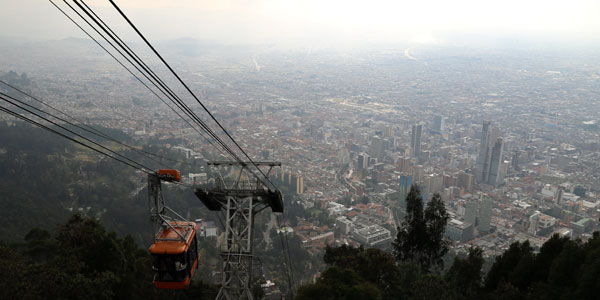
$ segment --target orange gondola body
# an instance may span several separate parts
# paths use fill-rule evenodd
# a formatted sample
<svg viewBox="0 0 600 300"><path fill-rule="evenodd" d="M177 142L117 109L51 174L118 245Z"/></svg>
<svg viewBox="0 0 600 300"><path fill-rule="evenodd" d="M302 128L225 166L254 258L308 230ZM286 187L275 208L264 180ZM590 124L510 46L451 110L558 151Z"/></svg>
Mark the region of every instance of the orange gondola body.
<svg viewBox="0 0 600 300"><path fill-rule="evenodd" d="M172 169L161 169L156 172L160 175L164 176L167 175L171 177L173 181L181 181L181 175L180 171Z"/></svg>
<svg viewBox="0 0 600 300"><path fill-rule="evenodd" d="M153 282L156 288L165 289L183 289L189 284L194 273L198 266L198 261L197 240L196 233L199 227L196 223L183 221L172 221L162 227L156 236L155 241L149 248L150 252L153 257L153 268L156 273Z"/></svg>

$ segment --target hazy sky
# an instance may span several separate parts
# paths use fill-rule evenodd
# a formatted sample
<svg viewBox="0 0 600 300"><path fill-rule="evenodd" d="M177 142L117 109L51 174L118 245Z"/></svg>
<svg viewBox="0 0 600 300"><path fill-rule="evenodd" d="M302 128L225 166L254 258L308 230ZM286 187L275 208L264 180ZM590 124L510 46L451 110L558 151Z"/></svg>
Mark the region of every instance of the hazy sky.
<svg viewBox="0 0 600 300"><path fill-rule="evenodd" d="M116 0L118 4L152 40L164 40L185 37L214 40L230 43L267 43L272 44L293 42L315 44L327 42L359 42L363 43L380 42L449 42L453 37L470 36L504 36L539 37L552 40L572 40L598 42L600 35L600 0L450 0L418 0L408 1L364 0ZM46 0L0 0L0 37L27 37L31 39L82 37L81 33ZM128 31L121 19L117 18L109 2L105 0L89 0L85 2L94 8L116 28ZM55 1L63 6L62 1Z"/></svg>

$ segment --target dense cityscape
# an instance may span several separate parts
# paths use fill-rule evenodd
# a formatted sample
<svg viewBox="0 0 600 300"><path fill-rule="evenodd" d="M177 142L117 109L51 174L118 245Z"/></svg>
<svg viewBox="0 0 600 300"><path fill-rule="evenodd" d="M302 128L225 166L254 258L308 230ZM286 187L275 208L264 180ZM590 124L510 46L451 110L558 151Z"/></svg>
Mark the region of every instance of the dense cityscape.
<svg viewBox="0 0 600 300"><path fill-rule="evenodd" d="M539 246L553 233L584 238L598 226L597 188L598 184L599 143L597 109L592 103L598 99L597 82L600 74L593 64L566 65L562 57L547 58L547 62L457 52L464 49L421 47L385 52L367 51L356 53L312 52L293 55L274 53L245 58L232 55L222 66L215 56L207 55L179 61L187 76L231 132L258 158L282 161L283 166L276 176L293 190L297 200L306 209L317 208L325 211L336 222L328 224L306 222L294 229L311 251L320 252L326 244L346 243L386 247L403 217L403 199L412 183L419 186L426 202L435 193L440 193L451 215L447 233L457 249L477 244L489 256L504 250L512 241L528 239ZM60 61L41 57L37 60L11 60L6 70L26 71L37 85L32 92L46 99L53 99L66 110L95 124L122 129L142 140L150 138L179 138L179 144L164 145L178 151L187 150L190 157L201 158L201 150L219 156L197 134L174 119L171 112L153 99L138 83L103 57L98 58L79 55L81 67L69 66L69 73L58 65ZM84 41L68 40L61 42L92 47ZM443 53L455 51L455 55L445 57Z"/></svg>
<svg viewBox="0 0 600 300"><path fill-rule="evenodd" d="M484 257L493 257L508 249L511 242L528 240L537 249L554 234L586 240L599 228L600 138L598 105L600 71L595 57L583 52L572 57L561 51L543 50L524 52L508 49L502 53L447 46L420 46L397 49L348 51L304 49L292 53L270 49L218 47L204 49L195 40L178 40L164 46L176 65L218 118L254 159L281 161L283 166L271 175L286 191L287 200L300 205L310 218L295 218L277 229L301 240L303 248L312 255L321 255L326 246L351 245L389 249L405 214L405 198L412 184L418 186L426 203L438 192L451 216L445 232L455 253L466 252L472 245L483 249ZM14 77L25 76L34 83L27 87L31 93L49 101L61 109L92 124L122 130L142 145L151 141L167 151L184 155L190 162L220 159L220 153L179 119L136 80L85 40L68 39L58 41L23 44L6 43L0 50L6 59L0 71ZM182 175L186 183L200 183L210 180L205 167ZM203 223L205 236L216 236L222 233L213 220ZM268 248L271 228L271 223L263 234ZM59 49L78 52L77 56L64 55ZM139 173L138 188L145 184L145 178ZM1 120L14 121L10 116L0 115ZM34 49L46 49L43 55Z"/></svg>

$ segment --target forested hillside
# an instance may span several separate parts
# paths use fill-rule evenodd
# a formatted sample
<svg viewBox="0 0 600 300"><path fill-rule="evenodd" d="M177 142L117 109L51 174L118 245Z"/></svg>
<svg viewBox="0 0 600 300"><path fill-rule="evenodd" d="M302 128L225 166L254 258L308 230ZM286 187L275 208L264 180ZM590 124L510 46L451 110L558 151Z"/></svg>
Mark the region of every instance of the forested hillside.
<svg viewBox="0 0 600 300"><path fill-rule="evenodd" d="M218 291L216 286L197 281L183 291L156 290L152 284L152 270L148 251L138 247L132 237L119 238L114 232L108 231L98 221L75 214L64 224L51 231L35 228L27 233L24 242L10 246L0 246L0 263L3 267L0 277L0 299L213 299Z"/></svg>
<svg viewBox="0 0 600 300"><path fill-rule="evenodd" d="M135 199L131 194L135 189L137 184L142 178L130 169L116 162L79 148L72 143L45 132L40 129L20 124L15 126L0 123L0 169L0 189L3 191L0 196L0 241L19 241L32 227L50 228L64 222L69 215L76 211L93 216L102 217L104 223L118 229L122 233L133 233L144 225L145 203Z"/></svg>
<svg viewBox="0 0 600 300"><path fill-rule="evenodd" d="M0 175L0 241L11 242L22 240L29 229L36 227L50 229L64 222L74 212L99 218L104 225L120 234L130 234L139 242L148 243L151 237L148 226L147 195L145 188L147 181L146 175L116 161L79 146L67 140L37 128L17 122L13 124L0 121L0 167L3 171ZM194 195L192 190L169 189L166 193L173 208L191 211L191 216L198 217L208 214ZM148 159L136 152L118 145L99 141L131 158L141 161ZM130 136L108 128L98 127L103 132L107 133L121 141L131 143ZM162 165L184 170L195 167L167 161ZM156 154L160 151L154 147L149 146L143 148Z"/></svg>

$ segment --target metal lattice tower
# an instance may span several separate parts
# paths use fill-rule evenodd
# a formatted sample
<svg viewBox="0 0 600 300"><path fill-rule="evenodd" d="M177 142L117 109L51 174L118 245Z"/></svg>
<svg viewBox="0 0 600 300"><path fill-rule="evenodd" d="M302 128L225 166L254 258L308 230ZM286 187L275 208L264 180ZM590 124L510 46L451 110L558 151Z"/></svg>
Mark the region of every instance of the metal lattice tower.
<svg viewBox="0 0 600 300"><path fill-rule="evenodd" d="M164 228L169 227L174 230L181 239L185 241L185 238L175 229L171 223L171 221L178 220L189 222L176 212L166 205L162 190L162 181L169 182L177 181L180 179L175 179L171 174L148 174L148 186L150 221L152 227L152 231L155 240L159 233L160 228Z"/></svg>
<svg viewBox="0 0 600 300"><path fill-rule="evenodd" d="M252 165L269 167L266 176L270 173L273 167L282 165L278 162L256 162L252 163L238 162L209 162L208 165L216 168L219 176L216 187L208 189L197 188L195 194L210 211L222 211L225 217L225 241L220 253L223 259L221 287L216 299L236 300L241 299L253 300L251 289L253 254L253 238L254 216L259 212L269 207L274 212L283 213L283 202L281 194L278 190L270 190L259 180L248 180L242 179L242 174ZM224 179L220 171L219 166L240 167L239 172L234 180Z"/></svg>

